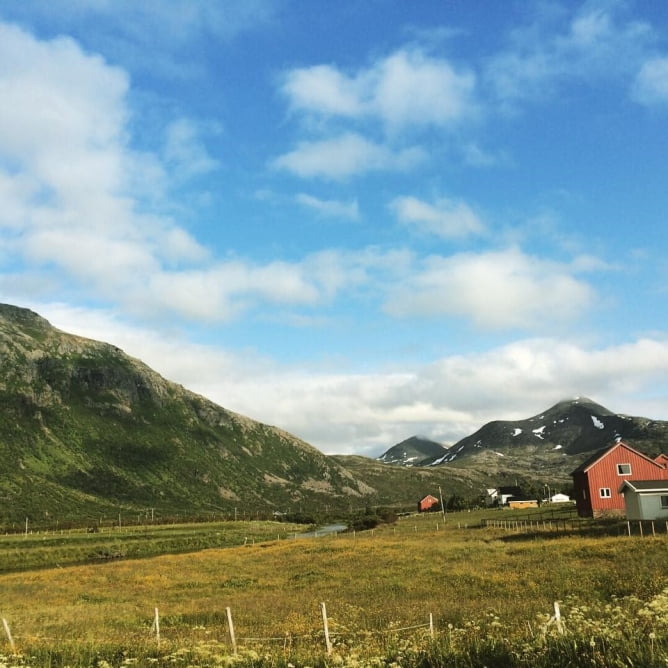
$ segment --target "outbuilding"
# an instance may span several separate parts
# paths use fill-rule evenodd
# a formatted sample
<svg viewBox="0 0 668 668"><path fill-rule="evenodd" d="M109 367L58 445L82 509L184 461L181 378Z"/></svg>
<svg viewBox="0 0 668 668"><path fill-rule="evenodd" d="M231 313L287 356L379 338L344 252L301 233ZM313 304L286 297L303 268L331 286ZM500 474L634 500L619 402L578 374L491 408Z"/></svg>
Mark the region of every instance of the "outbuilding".
<svg viewBox="0 0 668 668"><path fill-rule="evenodd" d="M432 509L439 504L439 500L435 496L431 495L427 495L421 499L418 503L418 512L424 512L428 511Z"/></svg>
<svg viewBox="0 0 668 668"><path fill-rule="evenodd" d="M625 480L620 489L624 498L627 520L668 520L668 480Z"/></svg>

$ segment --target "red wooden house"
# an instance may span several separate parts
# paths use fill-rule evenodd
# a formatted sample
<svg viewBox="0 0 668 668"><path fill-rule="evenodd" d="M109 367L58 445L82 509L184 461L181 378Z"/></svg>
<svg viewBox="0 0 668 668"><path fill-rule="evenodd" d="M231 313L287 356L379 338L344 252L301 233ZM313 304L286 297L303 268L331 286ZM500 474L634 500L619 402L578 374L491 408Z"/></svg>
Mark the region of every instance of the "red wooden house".
<svg viewBox="0 0 668 668"><path fill-rule="evenodd" d="M438 499L432 495L427 495L418 502L418 512L425 512L430 510L439 503Z"/></svg>
<svg viewBox="0 0 668 668"><path fill-rule="evenodd" d="M668 480L668 468L660 456L654 460L620 441L609 447L596 453L580 465L572 474L574 483L576 507L579 515L585 517L597 517L605 515L624 515L625 511L624 495L619 491L626 480Z"/></svg>

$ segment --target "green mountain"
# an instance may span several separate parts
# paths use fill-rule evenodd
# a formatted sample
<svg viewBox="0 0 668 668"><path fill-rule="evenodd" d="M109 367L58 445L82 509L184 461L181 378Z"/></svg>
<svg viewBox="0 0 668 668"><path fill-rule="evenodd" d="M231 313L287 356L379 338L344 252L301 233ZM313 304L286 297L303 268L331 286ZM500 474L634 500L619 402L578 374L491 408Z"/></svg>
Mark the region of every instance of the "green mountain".
<svg viewBox="0 0 668 668"><path fill-rule="evenodd" d="M148 511L172 515L235 510L247 516L302 508L362 506L377 499L377 491L313 447L286 432L233 413L165 379L144 364L111 345L74 336L55 329L43 318L28 310L0 304L0 523L22 521L28 516L34 521L78 519Z"/></svg>

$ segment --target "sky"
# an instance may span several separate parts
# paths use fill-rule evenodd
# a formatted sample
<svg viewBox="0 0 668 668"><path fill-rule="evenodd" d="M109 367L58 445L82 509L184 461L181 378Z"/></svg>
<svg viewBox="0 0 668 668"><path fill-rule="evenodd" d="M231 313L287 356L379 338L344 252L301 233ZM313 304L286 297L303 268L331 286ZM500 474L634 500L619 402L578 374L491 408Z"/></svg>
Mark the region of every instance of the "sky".
<svg viewBox="0 0 668 668"><path fill-rule="evenodd" d="M377 455L413 434L452 444L493 419L524 419L567 397L586 396L616 412L668 420L668 3L658 0L543 1L427 0L170 0L0 0L0 301L34 309L59 329L115 344L169 378L231 410L289 431L326 453Z"/></svg>

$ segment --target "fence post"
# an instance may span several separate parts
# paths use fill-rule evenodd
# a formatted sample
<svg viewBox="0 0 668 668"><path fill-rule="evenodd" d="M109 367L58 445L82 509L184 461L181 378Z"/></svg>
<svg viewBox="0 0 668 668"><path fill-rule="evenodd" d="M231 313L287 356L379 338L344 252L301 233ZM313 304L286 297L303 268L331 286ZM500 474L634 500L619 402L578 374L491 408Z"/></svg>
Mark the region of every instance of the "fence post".
<svg viewBox="0 0 668 668"><path fill-rule="evenodd" d="M627 528L628 536L631 536L631 526L630 521L627 520Z"/></svg>
<svg viewBox="0 0 668 668"><path fill-rule="evenodd" d="M154 625L156 636L157 646L160 647L160 631L159 612L158 607L154 607Z"/></svg>
<svg viewBox="0 0 668 668"><path fill-rule="evenodd" d="M328 622L325 603L321 602L320 606L322 615L325 639L327 654L331 654L332 650L332 646L329 634Z"/></svg>
<svg viewBox="0 0 668 668"><path fill-rule="evenodd" d="M235 633L234 628L231 611L231 607L226 607L226 613L230 638L233 650L233 654L236 655L237 653L237 647Z"/></svg>
<svg viewBox="0 0 668 668"><path fill-rule="evenodd" d="M9 642L12 652L13 653L15 653L15 645L10 629L9 625L6 619L2 617L3 626Z"/></svg>
<svg viewBox="0 0 668 668"><path fill-rule="evenodd" d="M434 632L433 615L431 612L429 615L429 625L430 635L433 640L434 637Z"/></svg>
<svg viewBox="0 0 668 668"><path fill-rule="evenodd" d="M554 619L559 633L563 633L563 626L562 626L560 610L559 604L556 600L554 603Z"/></svg>

